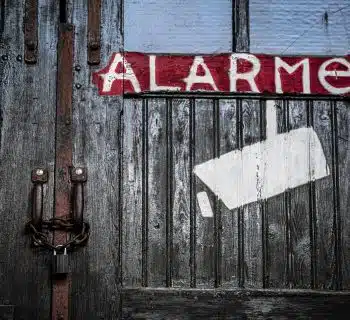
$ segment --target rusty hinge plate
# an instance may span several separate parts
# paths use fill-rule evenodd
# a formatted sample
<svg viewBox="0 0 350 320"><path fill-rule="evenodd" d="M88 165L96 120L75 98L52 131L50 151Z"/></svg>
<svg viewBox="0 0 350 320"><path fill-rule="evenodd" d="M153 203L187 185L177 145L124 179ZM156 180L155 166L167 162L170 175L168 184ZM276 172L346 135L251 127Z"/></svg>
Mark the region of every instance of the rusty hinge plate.
<svg viewBox="0 0 350 320"><path fill-rule="evenodd" d="M24 29L24 43L25 47L24 50L24 58L25 62L29 64L33 64L37 62L38 48L38 26L37 28L38 22L37 23L38 15L38 0L26 0L25 5Z"/></svg>
<svg viewBox="0 0 350 320"><path fill-rule="evenodd" d="M100 51L101 47L100 40L100 31L101 9L101 0L89 0L88 5L88 40L87 38L88 44L88 63L91 65L98 65L100 62Z"/></svg>

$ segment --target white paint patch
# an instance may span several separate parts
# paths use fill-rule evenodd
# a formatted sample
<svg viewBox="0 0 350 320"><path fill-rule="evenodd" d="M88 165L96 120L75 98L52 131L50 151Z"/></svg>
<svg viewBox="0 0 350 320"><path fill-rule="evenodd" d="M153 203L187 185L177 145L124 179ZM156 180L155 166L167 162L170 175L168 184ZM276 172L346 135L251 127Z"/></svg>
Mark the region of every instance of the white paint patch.
<svg viewBox="0 0 350 320"><path fill-rule="evenodd" d="M321 144L315 131L310 127L293 130L287 133L277 134L277 127L275 102L270 100L267 104L266 116L267 124L267 140L225 154L220 157L198 165L194 168L194 172L225 204L230 210L246 204L254 202L260 199L265 199L281 193L290 188L294 188L313 180L323 178L330 173Z"/></svg>
<svg viewBox="0 0 350 320"><path fill-rule="evenodd" d="M203 216L204 217L213 217L213 213L212 209L207 193L207 192L202 191L204 192L201 192L197 193L197 199L199 207L200 207L201 213Z"/></svg>

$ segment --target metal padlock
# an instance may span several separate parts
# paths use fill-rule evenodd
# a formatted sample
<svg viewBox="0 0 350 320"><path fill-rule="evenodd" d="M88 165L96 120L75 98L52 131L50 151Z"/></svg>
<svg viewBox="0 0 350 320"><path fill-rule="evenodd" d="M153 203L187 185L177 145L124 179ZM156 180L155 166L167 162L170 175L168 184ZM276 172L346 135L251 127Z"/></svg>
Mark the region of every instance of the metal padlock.
<svg viewBox="0 0 350 320"><path fill-rule="evenodd" d="M65 247L63 253L58 253L56 252L58 251L54 250L53 258L52 273L55 275L64 275L69 273L69 270L67 250Z"/></svg>

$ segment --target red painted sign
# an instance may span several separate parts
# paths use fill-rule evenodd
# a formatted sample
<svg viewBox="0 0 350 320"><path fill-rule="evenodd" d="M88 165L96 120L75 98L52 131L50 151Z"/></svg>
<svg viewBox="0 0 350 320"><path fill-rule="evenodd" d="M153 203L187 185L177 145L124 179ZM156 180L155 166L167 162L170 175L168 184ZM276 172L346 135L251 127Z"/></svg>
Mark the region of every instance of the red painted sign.
<svg viewBox="0 0 350 320"><path fill-rule="evenodd" d="M223 54L215 55L158 55L129 52L113 54L107 66L101 70L93 74L93 82L97 85L100 95L120 95L124 93L161 92L191 92L195 91L252 93L290 94L350 95L350 56L340 57L284 57L264 55L255 55L244 53Z"/></svg>

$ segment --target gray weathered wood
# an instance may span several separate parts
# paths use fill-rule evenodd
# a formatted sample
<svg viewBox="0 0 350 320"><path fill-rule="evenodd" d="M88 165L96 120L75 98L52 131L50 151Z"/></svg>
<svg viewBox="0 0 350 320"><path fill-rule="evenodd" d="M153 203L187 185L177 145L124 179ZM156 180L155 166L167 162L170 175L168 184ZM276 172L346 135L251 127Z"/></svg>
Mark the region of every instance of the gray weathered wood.
<svg viewBox="0 0 350 320"><path fill-rule="evenodd" d="M332 198L333 184L332 177L333 171L332 166L331 139L331 109L330 102L326 101L314 101L314 128L321 142L331 174L323 179L315 181L316 199L317 240L317 283L316 287L329 289L333 287L332 279L332 275L334 271L333 267L335 262L334 251L333 222L333 196Z"/></svg>
<svg viewBox="0 0 350 320"><path fill-rule="evenodd" d="M147 266L148 274L148 285L152 287L162 287L166 285L166 263L167 259L166 244L167 231L166 227L167 221L167 201L168 197L167 172L168 169L167 164L167 135L172 134L167 132L166 128L167 112L166 103L165 99L150 99L148 102L148 112L147 116L148 128L148 167L146 173L148 176L148 235L147 244L148 242L148 262Z"/></svg>
<svg viewBox="0 0 350 320"><path fill-rule="evenodd" d="M50 172L49 182L44 187L44 210L46 219L52 217L53 209L54 162L56 91L56 72L57 18L58 12L56 3L40 0L39 5L38 17L39 21L39 51L37 64L29 66L23 63L23 27L24 7L22 2L1 2L2 21L0 31L0 158L0 214L1 218L0 227L0 304L7 303L15 306L15 319L48 319L50 315L50 305L51 299L49 275L51 255L50 251L31 248L30 236L24 233L24 226L31 216L31 170L38 166L46 167Z"/></svg>
<svg viewBox="0 0 350 320"><path fill-rule="evenodd" d="M74 1L71 7L73 12L69 14L76 29L75 58L75 65L81 67L75 69L73 100L73 165L86 166L88 171L88 180L85 187L85 208L84 217L91 223L91 236L87 247L72 254L72 277L70 314L72 319L90 319L103 317L108 318L112 314L117 315L119 308L119 302L118 289L121 277L119 246L120 236L120 227L119 214L122 209L119 199L121 144L120 138L121 134L122 98L118 97L100 97L91 81L91 73L101 67L92 68L87 65L87 1ZM104 1L101 11L101 66L106 66L112 52L122 50L121 17L121 1L112 1Z"/></svg>
<svg viewBox="0 0 350 320"><path fill-rule="evenodd" d="M244 227L243 232L244 261L243 265L244 275L244 287L262 287L262 232L261 225L262 218L260 202L256 202L243 207L243 223ZM242 105L243 135L243 146L247 146L260 141L261 139L261 112L259 100L243 100ZM256 192L259 193L259 186L256 186ZM257 161L257 167L259 164L257 159ZM243 164L243 171L244 169L244 162Z"/></svg>
<svg viewBox="0 0 350 320"><path fill-rule="evenodd" d="M350 299L349 292L342 292L335 294L327 292L322 292L298 290L285 291L259 290L198 290L173 290L165 289L161 290L149 289L123 289L123 319L165 319L169 320L176 319L269 319L277 320L284 319L347 319L347 310Z"/></svg>
<svg viewBox="0 0 350 320"><path fill-rule="evenodd" d="M190 213L190 177L193 173L190 171L189 156L190 151L189 132L189 100L174 99L172 102L172 132L173 136L172 140L173 146L173 198L173 245L172 278L174 287L190 287L190 231L190 215L194 213Z"/></svg>
<svg viewBox="0 0 350 320"><path fill-rule="evenodd" d="M214 225L213 218L203 217L196 199L191 199L196 202L197 207L196 212L196 265L197 263L196 273L197 287L214 287L214 276L215 253L214 246ZM214 141L213 122L213 107L212 100L204 99L197 99L195 103L196 120L195 127L195 164L199 164L204 162L213 158L213 145ZM204 191L207 193L213 209L214 196L207 186L206 186L197 178L196 193Z"/></svg>
<svg viewBox="0 0 350 320"><path fill-rule="evenodd" d="M123 126L123 178L122 182L123 190L122 225L122 261L123 285L132 286L140 286L143 284L142 277L142 169L143 165L142 158L142 101L138 99L129 99L124 101Z"/></svg>
<svg viewBox="0 0 350 320"><path fill-rule="evenodd" d="M342 288L346 290L350 290L350 217L349 213L350 199L349 193L350 171L350 148L349 144L350 138L350 110L348 102L337 102L338 114L338 122L339 164L340 178L339 176L340 196L340 204L341 226L342 226L341 233L342 241L341 245L342 251L342 258L341 262L342 272Z"/></svg>
<svg viewBox="0 0 350 320"><path fill-rule="evenodd" d="M237 210L229 210L226 206L221 205L222 229L222 287L226 287L230 288L238 286L238 272L237 268L238 264L238 237L237 233L238 229L237 222ZM220 100L220 153L223 154L235 150L237 147L237 143L236 102L234 99L228 99L226 100Z"/></svg>

